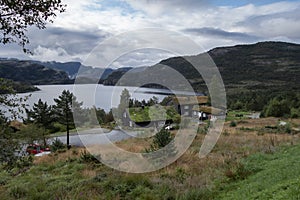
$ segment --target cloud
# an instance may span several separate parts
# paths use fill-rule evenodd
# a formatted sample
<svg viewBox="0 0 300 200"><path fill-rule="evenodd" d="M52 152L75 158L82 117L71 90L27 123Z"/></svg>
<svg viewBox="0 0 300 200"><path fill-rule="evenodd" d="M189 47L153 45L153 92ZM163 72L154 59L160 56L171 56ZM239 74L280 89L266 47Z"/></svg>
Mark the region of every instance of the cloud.
<svg viewBox="0 0 300 200"><path fill-rule="evenodd" d="M175 56L175 55L169 52L163 51L165 50L151 49L140 49L142 50L137 50L123 55L113 62L110 67L112 68L129 67L136 67L151 66L159 62L163 59L170 57Z"/></svg>
<svg viewBox="0 0 300 200"><path fill-rule="evenodd" d="M29 32L30 38L32 42L30 46L35 49L39 45L46 46L50 48L56 48L60 47L65 49L70 55L73 55L81 53L87 53L91 51L98 43L108 37L110 34L100 30L95 29L93 30L80 30L80 31L61 28L51 27L45 30L32 30Z"/></svg>
<svg viewBox="0 0 300 200"><path fill-rule="evenodd" d="M254 41L259 39L259 37L247 34L248 33L235 32L231 32L220 29L209 27L204 27L202 28L191 28L185 29L182 31L189 33L196 34L194 35L199 35L210 38L219 38L235 40L244 41Z"/></svg>
<svg viewBox="0 0 300 200"><path fill-rule="evenodd" d="M218 6L207 0L116 0L86 0L82 1L68 0L63 0L67 5L67 11L58 15L53 24L49 24L45 30L29 29L28 33L31 41L30 47L35 54L32 58L42 60L50 60L65 61L66 59L75 60L84 60L89 55L90 51L100 43L114 35L138 29L151 28L161 28L181 33L196 42L206 50L219 46L225 46L267 40L280 40L292 42L299 42L300 38L299 34L300 30L300 2L296 1L285 1L260 5L252 3L241 6L234 6L234 1L230 1L227 6ZM146 54L138 54L132 53L126 56L126 59L120 59L116 62L116 66L127 66L131 65L136 66L143 65L159 58L156 52L151 51ZM22 55L22 49L16 45L0 45L0 56L7 57L17 57L19 58L28 57L28 55ZM127 43L133 43L137 41L135 37L131 37L117 45L121 48ZM165 43L164 38L157 37L156 43ZM96 57L91 61L96 64L100 58ZM106 55L109 59L114 56ZM169 56L166 54L162 56Z"/></svg>
<svg viewBox="0 0 300 200"><path fill-rule="evenodd" d="M272 38L277 37L284 37L292 39L300 39L300 34L299 36L300 28L300 6L296 6L291 10L287 12L282 12L263 15L256 16L252 16L243 21L240 22L236 25L243 27L251 32L256 34L260 36Z"/></svg>
<svg viewBox="0 0 300 200"><path fill-rule="evenodd" d="M167 15L171 13L169 12L175 12L197 10L199 11L200 8L206 7L210 6L209 1L205 0L184 0L186 1L178 0L127 0L123 0L133 7L134 9L142 11L148 14L156 16L159 15Z"/></svg>
<svg viewBox="0 0 300 200"><path fill-rule="evenodd" d="M59 60L65 62L72 60L74 60L71 55L68 54L66 50L60 47L54 48L45 47L41 46L38 46L38 47L34 49L34 56L32 56L32 58L38 60L43 61L47 61L54 60L52 61Z"/></svg>

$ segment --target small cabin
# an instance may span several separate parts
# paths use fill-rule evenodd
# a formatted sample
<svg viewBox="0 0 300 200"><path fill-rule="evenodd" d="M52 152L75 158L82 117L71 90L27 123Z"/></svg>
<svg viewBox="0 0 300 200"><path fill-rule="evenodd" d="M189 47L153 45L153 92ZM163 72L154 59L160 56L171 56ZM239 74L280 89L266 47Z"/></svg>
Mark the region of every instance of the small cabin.
<svg viewBox="0 0 300 200"><path fill-rule="evenodd" d="M180 115L184 116L193 117L193 108L196 106L202 106L207 104L208 102L208 97L206 96L184 96L180 97L174 97L173 99L175 108Z"/></svg>
<svg viewBox="0 0 300 200"><path fill-rule="evenodd" d="M132 127L134 128L139 127L146 127L144 128L152 127L159 128L173 123L173 119L172 119L176 114L178 115L174 109L175 108L168 107L153 106L149 107L138 107L126 109L123 113L122 118L122 122L123 126Z"/></svg>

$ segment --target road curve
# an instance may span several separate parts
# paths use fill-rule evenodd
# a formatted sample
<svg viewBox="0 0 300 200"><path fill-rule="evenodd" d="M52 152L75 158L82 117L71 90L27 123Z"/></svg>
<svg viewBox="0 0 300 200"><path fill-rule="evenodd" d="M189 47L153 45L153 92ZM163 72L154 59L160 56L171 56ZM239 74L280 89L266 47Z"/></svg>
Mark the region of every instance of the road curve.
<svg viewBox="0 0 300 200"><path fill-rule="evenodd" d="M131 138L132 136L121 130L111 130L113 131L107 133L103 133L103 130L100 128L96 129L92 129L83 131L81 131L76 135L70 135L70 144L73 146L78 146L80 147L85 146L94 145L109 144L107 143L119 141ZM60 136L58 137L54 137L53 139L57 138L66 144L67 138L66 136Z"/></svg>

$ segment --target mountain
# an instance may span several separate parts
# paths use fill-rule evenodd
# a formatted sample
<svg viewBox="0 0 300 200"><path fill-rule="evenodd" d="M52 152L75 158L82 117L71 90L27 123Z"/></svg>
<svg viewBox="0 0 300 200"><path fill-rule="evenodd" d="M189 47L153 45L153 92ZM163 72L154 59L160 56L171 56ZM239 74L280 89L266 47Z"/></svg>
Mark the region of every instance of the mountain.
<svg viewBox="0 0 300 200"><path fill-rule="evenodd" d="M48 62L33 61L39 64L49 68L58 70L67 72L68 76L72 79L76 76L81 65L81 63L79 62L69 62L63 63L54 61Z"/></svg>
<svg viewBox="0 0 300 200"><path fill-rule="evenodd" d="M45 62L30 60L22 60L14 59L0 58L0 78L10 79L15 81L24 82L31 84L67 84L74 83L76 78L76 83L88 84L93 83L103 83L109 77L118 80L123 74L132 69L131 67L126 67L117 69L105 68L96 68L89 66L85 66L78 62L65 62L65 63L53 61L49 62ZM112 81L110 82L106 81L105 84L108 85L113 85L116 83ZM140 72L142 69L140 67Z"/></svg>
<svg viewBox="0 0 300 200"><path fill-rule="evenodd" d="M208 52L218 67L222 76L226 86L235 88L239 86L245 87L249 89L254 89L276 87L287 90L296 90L300 88L300 45L296 44L280 42L262 42L252 45L240 45L232 47L217 48Z"/></svg>
<svg viewBox="0 0 300 200"><path fill-rule="evenodd" d="M158 87L162 88L168 83L170 87L175 86L176 89L183 90L187 89L186 85L178 80L181 78L186 79L196 92L208 93L206 84L201 75L187 60L191 61L201 67L204 72L209 72L211 63L206 62L208 55L212 59L218 68L223 80L226 91L228 107L234 109L244 109L261 111L266 104L274 97L280 95L284 98L300 92L300 45L296 44L281 42L260 42L255 44L215 48L205 53L193 56L185 56L168 58L154 65L147 68L141 72L136 72L119 74L123 78L118 80L116 77L109 77L103 82L117 83L122 86L135 86ZM212 76L208 80L207 84L211 84Z"/></svg>
<svg viewBox="0 0 300 200"><path fill-rule="evenodd" d="M229 47L222 47L213 49L207 52L207 53L215 63L221 73L225 86L228 91L242 89L254 90L261 89L266 89L271 87L275 87L279 89L290 90L300 89L300 45L296 44L280 42L261 42L256 44L246 45L240 45ZM141 83L148 75L157 76L156 80L160 80L161 74L167 74L169 70L167 66L175 70L185 77L190 82L194 89L200 92L206 89L205 83L199 72L186 60L191 60L197 62L201 61L205 57L205 53L193 56L174 57L163 60L157 64L149 67L141 72L135 72L126 77L128 80L119 84L124 85L128 84L133 85ZM109 76L105 81L109 82L111 77ZM117 80L112 81L116 82Z"/></svg>
<svg viewBox="0 0 300 200"><path fill-rule="evenodd" d="M0 59L0 78L3 78L19 82L23 82L29 84L35 85L56 84L68 84L73 82L73 81L69 79L67 72L51 69L37 63L35 63L31 61L25 61L14 59Z"/></svg>
<svg viewBox="0 0 300 200"><path fill-rule="evenodd" d="M127 67L116 69L103 69L84 66L77 62L69 62L65 63L53 62L21 61L14 59L0 59L0 77L35 84L56 84L71 83L75 80L69 80L77 76L76 83L100 83L106 85L137 86L161 88L167 83L171 86L176 86L176 89L186 90L186 84L178 82L182 77L187 80L196 92L202 92L207 93L207 87L201 75L187 60L195 62L202 66L202 70L212 70L203 59L209 55L220 71L226 89L229 105L239 102L254 110L261 110L263 105L273 96L284 92L295 93L300 91L300 45L296 44L281 42L260 42L255 44L230 46L231 47L219 47L198 55L190 56L173 57L164 60L152 66L136 68ZM78 77L78 70L80 70L80 74ZM100 73L102 76L99 81Z"/></svg>
<svg viewBox="0 0 300 200"><path fill-rule="evenodd" d="M120 68L116 70L110 71L112 72L108 74L105 78L103 76L99 82L100 84L107 85L116 85L118 81L122 78L122 76L134 68L128 67L122 67L124 68Z"/></svg>
<svg viewBox="0 0 300 200"><path fill-rule="evenodd" d="M25 93L34 91L38 91L39 89L36 87L29 84L23 83L18 82L6 79L0 78L0 95L4 94L19 93Z"/></svg>
<svg viewBox="0 0 300 200"><path fill-rule="evenodd" d="M35 62L42 65L47 67L50 68L62 71L65 71L68 75L70 79L80 78L83 79L90 80L89 82L93 83L97 82L98 79L99 81L99 76L101 73L101 79L104 79L114 71L113 69L109 68L104 69L102 68L96 68L89 66L85 66L83 65L79 62L67 62L63 63L54 61L50 62L45 62L33 61Z"/></svg>

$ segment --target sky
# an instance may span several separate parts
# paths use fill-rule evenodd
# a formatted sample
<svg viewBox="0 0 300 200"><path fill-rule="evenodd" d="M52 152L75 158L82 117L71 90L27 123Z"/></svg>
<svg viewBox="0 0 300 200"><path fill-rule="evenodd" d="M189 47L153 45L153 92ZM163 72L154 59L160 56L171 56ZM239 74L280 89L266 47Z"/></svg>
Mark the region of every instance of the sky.
<svg viewBox="0 0 300 200"><path fill-rule="evenodd" d="M14 44L0 45L0 57L6 57L24 59L31 59L43 61L58 61L62 62L73 61L78 61L85 63L93 49L105 41L117 35L146 28L156 28L175 32L192 40L200 46L198 53L222 46L230 46L238 44L249 44L264 41L280 41L300 43L300 0L279 1L273 0L258 0L254 1L246 0L81 0L62 0L67 5L66 12L57 15L53 24L48 24L46 29L29 28L28 33L31 42L28 47L35 55L25 55L20 46ZM154 64L162 59L172 56L172 53L162 50L144 50L131 52L116 59L112 66L117 67L127 67L146 66ZM102 67L95 60L86 64L97 67ZM128 38L127 43L139 41L134 38Z"/></svg>

